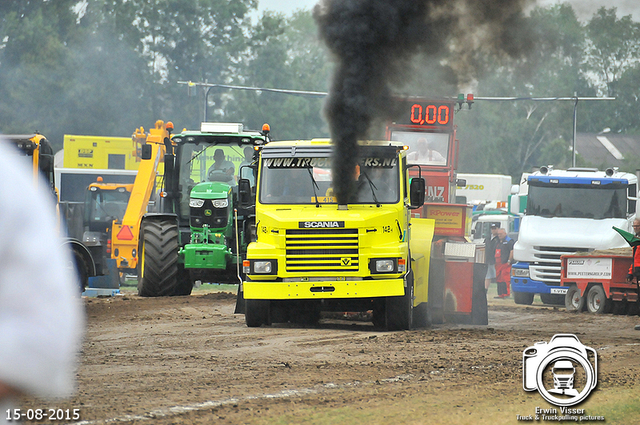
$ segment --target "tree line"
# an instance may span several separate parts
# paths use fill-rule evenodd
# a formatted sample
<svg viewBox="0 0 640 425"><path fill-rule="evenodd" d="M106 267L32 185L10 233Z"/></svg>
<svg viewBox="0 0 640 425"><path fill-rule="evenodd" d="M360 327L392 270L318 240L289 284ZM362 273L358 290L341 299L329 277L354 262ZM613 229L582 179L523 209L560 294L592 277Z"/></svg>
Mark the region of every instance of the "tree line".
<svg viewBox="0 0 640 425"><path fill-rule="evenodd" d="M199 128L206 101L207 121L242 122L247 128L260 129L264 122L270 123L274 139L299 139L329 136L321 98L256 91L234 91L216 88L191 92L177 81L189 81L327 92L333 68L332 59L320 40L311 10L299 10L289 15L267 12L257 17L257 0L156 0L7 0L0 3L0 131L6 133L42 132L60 149L64 134L128 136L139 126L149 127L158 119L173 121L177 130ZM553 97L560 96L614 96L616 101L579 103L577 127L579 132L599 132L608 127L612 133L640 134L640 25L628 16L618 16L616 8L600 8L586 22L580 21L568 3L535 8L522 23L529 28L530 48L517 58L495 56L479 48L472 55L474 79L465 89L479 96ZM560 169L571 164L573 102L476 102L471 109L456 113L461 150L460 171L508 174L516 177L535 166L553 164ZM398 93L428 97L455 96L460 90L456 81L451 80L447 59L417 54L407 64L406 78L395 88ZM627 171L640 168L640 155L626 159ZM588 164L578 155L578 165L603 166L608 164Z"/></svg>

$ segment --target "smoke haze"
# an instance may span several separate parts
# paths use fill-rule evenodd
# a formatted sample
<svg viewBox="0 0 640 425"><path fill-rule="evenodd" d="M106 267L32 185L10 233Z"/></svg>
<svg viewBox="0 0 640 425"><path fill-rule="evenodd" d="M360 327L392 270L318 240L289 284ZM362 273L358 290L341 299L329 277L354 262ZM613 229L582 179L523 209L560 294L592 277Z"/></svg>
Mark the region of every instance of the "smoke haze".
<svg viewBox="0 0 640 425"><path fill-rule="evenodd" d="M319 27L320 36L335 57L336 65L325 110L334 147L334 189L339 204L347 204L354 193L353 173L358 151L357 140L366 138L373 121L388 119L393 89L403 82L410 57L420 52L443 60L453 73L452 78L459 86L470 83L474 78L474 58L478 52L492 52L517 57L528 49L529 44L523 11L531 0L324 0L314 7L314 17Z"/></svg>

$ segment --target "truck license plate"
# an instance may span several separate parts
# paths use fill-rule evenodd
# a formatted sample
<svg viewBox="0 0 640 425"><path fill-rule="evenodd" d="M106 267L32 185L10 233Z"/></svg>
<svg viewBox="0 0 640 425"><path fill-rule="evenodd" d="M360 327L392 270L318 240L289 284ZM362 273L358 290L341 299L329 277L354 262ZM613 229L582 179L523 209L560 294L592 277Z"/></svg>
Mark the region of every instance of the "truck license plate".
<svg viewBox="0 0 640 425"><path fill-rule="evenodd" d="M568 290L568 288L551 288L550 291L551 294L566 294Z"/></svg>

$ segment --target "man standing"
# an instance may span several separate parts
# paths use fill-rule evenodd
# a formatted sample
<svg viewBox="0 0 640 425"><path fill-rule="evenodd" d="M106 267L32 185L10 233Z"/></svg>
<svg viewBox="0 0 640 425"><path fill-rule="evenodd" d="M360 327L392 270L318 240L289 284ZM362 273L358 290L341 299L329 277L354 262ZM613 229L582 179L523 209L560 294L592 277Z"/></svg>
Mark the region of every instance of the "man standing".
<svg viewBox="0 0 640 425"><path fill-rule="evenodd" d="M485 239L485 262L487 265L487 271L485 279L485 290L488 291L490 284L494 281L496 277L495 258L495 254L496 246L498 239L498 234L499 224L493 222L490 229L491 233Z"/></svg>
<svg viewBox="0 0 640 425"><path fill-rule="evenodd" d="M495 256L496 279L498 290L498 298L507 298L510 294L510 276L511 264L513 261L513 248L515 241L508 237L505 229L501 228L498 231L498 240L496 245Z"/></svg>
<svg viewBox="0 0 640 425"><path fill-rule="evenodd" d="M633 248L633 257L632 263L630 267L628 276L627 277L627 281L630 283L635 281L637 285L640 281L640 250L636 244ZM636 237L640 237L640 219L635 219L632 226ZM637 325L633 328L636 330L640 330L640 325Z"/></svg>

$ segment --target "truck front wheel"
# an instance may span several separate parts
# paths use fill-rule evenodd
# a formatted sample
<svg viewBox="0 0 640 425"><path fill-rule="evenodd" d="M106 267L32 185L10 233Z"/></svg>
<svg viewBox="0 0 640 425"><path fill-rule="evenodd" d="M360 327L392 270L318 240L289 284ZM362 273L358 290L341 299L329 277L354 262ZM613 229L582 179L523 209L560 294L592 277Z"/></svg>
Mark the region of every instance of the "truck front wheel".
<svg viewBox="0 0 640 425"><path fill-rule="evenodd" d="M535 294L534 293L524 292L517 292L513 291L514 297L514 301L516 304L525 305L532 305Z"/></svg>
<svg viewBox="0 0 640 425"><path fill-rule="evenodd" d="M599 285L595 285L590 288L588 293L586 302L588 311L595 314L603 314L608 313L611 309L611 300L607 298L603 288Z"/></svg>
<svg viewBox="0 0 640 425"><path fill-rule="evenodd" d="M407 278L407 285L405 289L405 295L397 297L387 297L385 309L386 323L387 330L391 331L400 330L409 330L411 327L413 319L413 276L411 272Z"/></svg>
<svg viewBox="0 0 640 425"><path fill-rule="evenodd" d="M268 325L270 321L270 302L267 300L245 299L245 322L248 327L259 327L263 325Z"/></svg>

